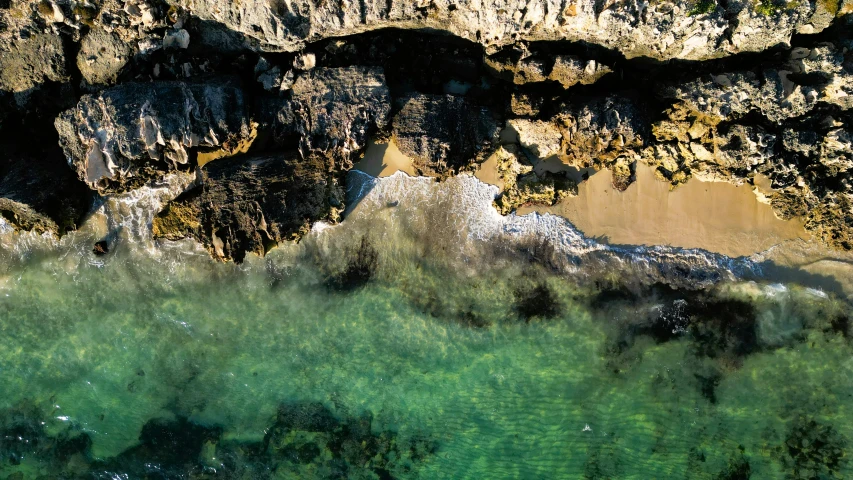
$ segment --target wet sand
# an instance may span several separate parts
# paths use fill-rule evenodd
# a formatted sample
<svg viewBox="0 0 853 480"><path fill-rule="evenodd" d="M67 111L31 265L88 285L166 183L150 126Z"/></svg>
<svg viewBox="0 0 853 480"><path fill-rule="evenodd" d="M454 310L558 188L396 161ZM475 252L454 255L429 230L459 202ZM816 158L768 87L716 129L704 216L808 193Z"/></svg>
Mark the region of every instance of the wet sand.
<svg viewBox="0 0 853 480"><path fill-rule="evenodd" d="M411 159L401 153L391 138L387 143L377 143L373 140L371 140L366 150L364 157L355 164L354 168L375 177L387 177L401 170L411 176L416 175Z"/></svg>
<svg viewBox="0 0 853 480"><path fill-rule="evenodd" d="M760 201L749 185L737 186L722 182L705 182L694 179L670 192L668 184L655 178L652 168L638 163L636 181L624 193L612 188L610 171L600 171L579 185L579 194L553 207L523 207L516 213L547 212L565 217L588 236L599 238L611 244L646 245L667 245L688 248L699 248L735 257L757 253L789 240L810 238L799 220L784 221L777 218L769 205Z"/></svg>

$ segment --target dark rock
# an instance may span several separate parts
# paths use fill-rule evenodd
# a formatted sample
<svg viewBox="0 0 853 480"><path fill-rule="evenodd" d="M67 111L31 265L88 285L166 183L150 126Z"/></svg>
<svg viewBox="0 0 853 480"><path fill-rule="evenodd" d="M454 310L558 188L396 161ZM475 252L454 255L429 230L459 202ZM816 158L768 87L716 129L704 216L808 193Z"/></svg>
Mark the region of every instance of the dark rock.
<svg viewBox="0 0 853 480"><path fill-rule="evenodd" d="M346 253L347 263L343 271L329 277L326 282L327 286L335 290L348 291L353 290L364 285L372 279L375 273L378 263L378 252L372 245L367 237L362 237L361 241L358 247Z"/></svg>
<svg viewBox="0 0 853 480"><path fill-rule="evenodd" d="M170 203L154 220L153 229L155 237L176 239L190 236L202 242L215 258L241 261L249 251L261 255L276 244L285 241L298 239L309 231L313 223L321 220L336 221L343 208L344 193L327 160L316 157L302 159L293 152L273 156L232 158L215 161L203 168L201 185Z"/></svg>
<svg viewBox="0 0 853 480"><path fill-rule="evenodd" d="M337 167L346 170L352 167L353 162L366 146L369 135L386 127L391 109L391 97L381 68L367 67L349 67L345 68L318 68L302 74L293 82L291 99L265 98L260 100L258 108L261 124L272 131L279 145L286 146L298 137L299 149L303 156L321 155L332 159Z"/></svg>
<svg viewBox="0 0 853 480"><path fill-rule="evenodd" d="M69 230L76 229L81 223L90 206L91 192L75 178L57 149L21 151L18 146L6 144L0 147L0 214L18 229L41 233L50 232L61 236Z"/></svg>
<svg viewBox="0 0 853 480"><path fill-rule="evenodd" d="M95 243L93 250L93 254L100 256L107 255L105 254L109 253L108 243L104 240Z"/></svg>
<svg viewBox="0 0 853 480"><path fill-rule="evenodd" d="M396 143L401 152L413 159L413 164L420 174L439 176L449 175L465 169L485 159L486 155L497 140L500 128L492 115L487 109L469 103L465 98L448 95L428 95L418 94L401 100L402 108L393 120L393 134Z"/></svg>
<svg viewBox="0 0 853 480"><path fill-rule="evenodd" d="M105 90L96 96L84 95L76 107L61 114L54 123L60 136L60 142L70 163L81 179L100 192L119 192L138 187L168 171L189 167L193 162L192 153L199 147L226 148L250 137L250 129L239 80L229 77L213 77L191 82L172 81L148 83L127 83Z"/></svg>
<svg viewBox="0 0 853 480"><path fill-rule="evenodd" d="M799 417L794 422L786 437L784 447L787 454L784 459L789 471L789 478L796 479L827 478L838 478L839 472L847 462L845 453L847 445L846 439L831 425L820 422L812 418Z"/></svg>

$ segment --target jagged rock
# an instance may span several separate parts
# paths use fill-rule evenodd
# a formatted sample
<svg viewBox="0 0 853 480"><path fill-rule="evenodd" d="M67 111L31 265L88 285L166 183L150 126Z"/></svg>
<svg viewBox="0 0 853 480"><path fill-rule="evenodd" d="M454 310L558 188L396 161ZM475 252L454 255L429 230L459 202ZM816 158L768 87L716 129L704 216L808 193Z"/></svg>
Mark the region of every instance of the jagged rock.
<svg viewBox="0 0 853 480"><path fill-rule="evenodd" d="M293 67L300 70L310 70L315 67L317 62L315 54L311 53L304 53L299 55L295 58L293 63Z"/></svg>
<svg viewBox="0 0 853 480"><path fill-rule="evenodd" d="M7 145L0 146L0 214L16 228L41 233L50 233L61 236L69 230L77 229L88 210L90 194L87 188L74 177L73 173L67 166L59 151L55 149L24 152L19 146Z"/></svg>
<svg viewBox="0 0 853 480"><path fill-rule="evenodd" d="M853 179L853 133L849 130L842 128L838 128L829 131L818 146L819 152L819 156L818 160L826 169L826 175L829 177L840 177L841 182L847 178ZM850 192L850 187L848 184L845 189Z"/></svg>
<svg viewBox="0 0 853 480"><path fill-rule="evenodd" d="M280 146L285 147L297 137L299 149L303 156L320 155L330 158L342 169L348 170L362 149L366 147L369 135L387 126L391 108L391 99L382 68L375 67L347 67L343 68L318 68L301 74L292 84L290 98L269 97L260 99L256 108L261 126L271 132ZM290 82L292 71L283 77L283 82Z"/></svg>
<svg viewBox="0 0 853 480"><path fill-rule="evenodd" d="M544 159L562 153L563 149L562 145L563 137L561 131L555 123L538 120L514 119L508 122L510 126L517 132L520 145L535 158Z"/></svg>
<svg viewBox="0 0 853 480"><path fill-rule="evenodd" d="M562 155L564 162L579 167L594 167L598 169L612 167L618 162L621 166L618 170L614 169L614 185L624 190L631 181L631 174L626 175L625 165L632 163L640 158L640 152L647 142L648 132L648 121L632 102L623 98L608 97L593 99L577 106L571 106L555 117L555 123L560 128L564 138L565 151Z"/></svg>
<svg viewBox="0 0 853 480"><path fill-rule="evenodd" d="M459 171L485 158L492 144L497 140L499 133L499 126L488 109L471 104L465 98L448 95L428 95L418 94L401 100L402 108L393 120L393 134L396 143L401 152L413 159L413 164L420 174L441 176Z"/></svg>
<svg viewBox="0 0 853 480"><path fill-rule="evenodd" d="M776 140L775 135L771 134L756 126L732 125L725 134L716 139L716 154L709 158L702 158L696 154L695 147L699 143L691 143L691 148L698 161L712 163L717 167L717 170L732 177L736 172L742 175L752 170L756 166L774 158L774 147Z"/></svg>
<svg viewBox="0 0 853 480"><path fill-rule="evenodd" d="M497 173L503 184L503 191L495 200L494 205L502 215L506 215L525 205L539 205L552 206L568 196L577 195L577 184L563 173L556 174L548 172L541 174L533 173L530 165L521 160L516 146L512 145L500 146L495 153L497 161Z"/></svg>
<svg viewBox="0 0 853 480"><path fill-rule="evenodd" d="M580 168L610 168L613 174L614 186L623 191L633 180L633 163L640 158L648 136L648 122L632 102L616 97L594 98L576 106L569 105L549 121L518 119L510 120L509 125L518 132L519 142L532 157L542 159L557 155L564 163Z"/></svg>
<svg viewBox="0 0 853 480"><path fill-rule="evenodd" d="M562 84L565 89L576 84L588 85L594 83L602 77L613 71L610 67L601 64L594 60L584 60L574 56L556 56L555 61L548 78Z"/></svg>
<svg viewBox="0 0 853 480"><path fill-rule="evenodd" d="M115 34L99 29L90 31L83 39L77 58L77 66L84 79L91 85L114 84L118 75L133 55L133 45L128 43Z"/></svg>
<svg viewBox="0 0 853 480"><path fill-rule="evenodd" d="M190 36L186 29L179 29L177 30L168 30L165 34L163 40L163 48L182 49L188 49L190 42Z"/></svg>
<svg viewBox="0 0 853 480"><path fill-rule="evenodd" d="M375 0L314 3L308 0L247 0L223 3L219 0L168 0L170 4L182 7L203 20L218 22L253 39L260 49L299 52L307 42L327 38L340 37L382 28L435 29L477 42L491 49L523 41L565 40L586 42L617 50L629 57L645 56L663 60L675 58L701 60L747 51L761 51L779 44L787 44L794 32L815 33L826 26L826 13L807 2L733 2L719 5L691 0L646 4L602 2L581 0L568 4L559 0L510 0L496 3L484 0L428 0L423 2Z"/></svg>
<svg viewBox="0 0 853 480"><path fill-rule="evenodd" d="M514 50L510 52L486 57L485 64L498 76L519 85L542 82L547 80L559 82L565 89L577 84L590 85L613 70L593 60L584 60L576 56L566 55L546 55L530 56L526 50Z"/></svg>
<svg viewBox="0 0 853 480"><path fill-rule="evenodd" d="M369 133L386 126L391 108L391 97L381 68L361 67L342 68L318 68L304 74L297 78L292 87L292 113L297 132L301 135L300 148L303 155L318 154L330 155L339 161L344 169L352 168L352 155L366 147Z"/></svg>
<svg viewBox="0 0 853 480"><path fill-rule="evenodd" d="M787 52L787 61L778 68L763 70L759 72L747 71L704 75L693 81L663 88L661 92L664 97L682 101L688 109L704 116L712 117L719 121L737 119L756 109L770 121L780 123L785 120L801 116L811 111L821 102L835 104L845 108L853 107L853 72L844 67L844 54L831 44L822 44L812 49L797 48Z"/></svg>
<svg viewBox="0 0 853 480"><path fill-rule="evenodd" d="M258 157L240 157L213 162L202 170L201 185L171 202L154 218L153 231L156 238L178 239L190 236L203 243L216 259L242 261L247 253L262 255L276 243L298 239L309 231L312 224L320 220L336 222L343 207L344 192L329 162L319 157L301 158L298 153L292 153Z"/></svg>
<svg viewBox="0 0 853 480"><path fill-rule="evenodd" d="M827 195L816 205L808 210L806 217L806 229L812 231L825 243L836 248L847 250L853 250L853 194L832 193Z"/></svg>
<svg viewBox="0 0 853 480"><path fill-rule="evenodd" d="M169 170L190 164L192 151L200 147L215 148L247 139L251 134L239 81L230 77L207 78L200 83L172 81L148 83L127 83L105 90L96 96L84 95L76 107L61 114L55 121L61 144L69 162L82 180L100 192L122 191L137 187Z"/></svg>

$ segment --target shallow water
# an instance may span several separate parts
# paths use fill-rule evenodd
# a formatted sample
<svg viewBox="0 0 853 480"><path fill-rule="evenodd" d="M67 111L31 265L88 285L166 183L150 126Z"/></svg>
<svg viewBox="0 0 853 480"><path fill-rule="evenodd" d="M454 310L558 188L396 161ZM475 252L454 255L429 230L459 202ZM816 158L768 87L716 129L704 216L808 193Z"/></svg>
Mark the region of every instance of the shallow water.
<svg viewBox="0 0 853 480"><path fill-rule="evenodd" d="M734 260L701 252L666 249L617 251L585 239L563 221L552 216L501 217L489 206L494 189L465 176L439 184L398 175L379 181L368 179L350 193L360 201L341 226L318 228L300 244L281 247L241 265L215 263L193 242L154 243L146 229L157 203L179 191L178 185L101 205L85 228L60 241L8 232L0 235L0 478L424 478L844 478L852 475L846 452L853 433L853 365L847 301L805 286L780 284L756 274L749 258ZM710 290L690 291L634 282L683 257L697 268L723 272L702 283ZM93 241L110 237L113 251L103 258L90 254ZM530 247L530 235L548 238L548 248Z"/></svg>

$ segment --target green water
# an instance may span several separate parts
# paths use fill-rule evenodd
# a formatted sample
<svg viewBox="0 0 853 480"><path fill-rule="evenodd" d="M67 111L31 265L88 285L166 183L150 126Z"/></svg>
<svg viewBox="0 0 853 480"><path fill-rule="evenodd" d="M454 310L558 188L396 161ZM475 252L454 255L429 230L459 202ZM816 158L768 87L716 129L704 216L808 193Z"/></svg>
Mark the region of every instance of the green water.
<svg viewBox="0 0 853 480"><path fill-rule="evenodd" d="M0 297L0 478L355 478L488 479L519 478L848 478L853 474L847 451L853 435L853 352L844 320L851 314L847 303L802 287L740 282L720 285L700 299L685 293L687 304L708 303L713 307L688 324L679 311L681 298L647 289L646 297L614 295L528 260L509 258L476 265L450 262L412 236L379 247L375 274L366 284L342 289L328 279L355 253L357 235L345 228L324 236L342 243L337 250L317 239L282 248L240 266L213 262L189 242L138 249L127 245L100 259L90 254L87 233L56 246L3 251ZM728 331L727 314L747 327Z"/></svg>

